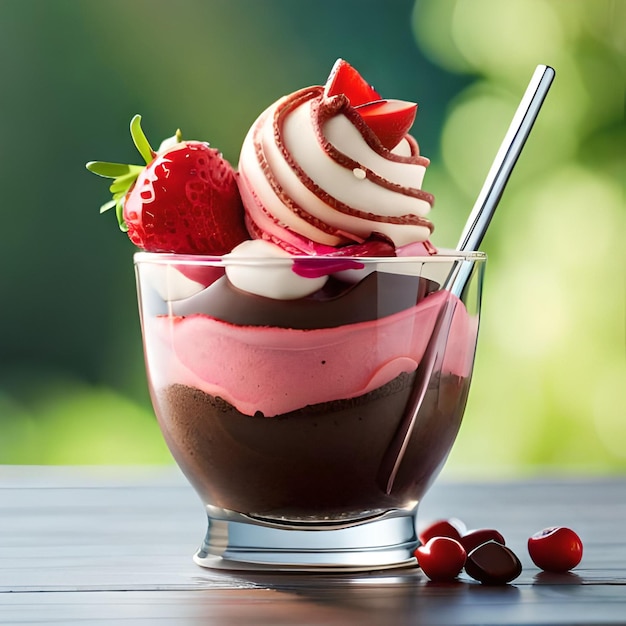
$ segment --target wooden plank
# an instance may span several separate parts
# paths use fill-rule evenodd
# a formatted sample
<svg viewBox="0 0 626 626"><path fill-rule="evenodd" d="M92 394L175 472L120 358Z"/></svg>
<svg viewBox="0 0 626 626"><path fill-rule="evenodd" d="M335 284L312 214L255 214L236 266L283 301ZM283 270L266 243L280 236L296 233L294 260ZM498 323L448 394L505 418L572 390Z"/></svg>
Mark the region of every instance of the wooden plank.
<svg viewBox="0 0 626 626"><path fill-rule="evenodd" d="M133 479L133 469L124 477L115 470L110 474L104 469L83 468L68 472L57 468L38 477L25 467L23 475L13 469L0 488L0 591L69 591L197 588L199 575L204 576L203 586L239 586L223 576L215 577L195 565L190 559L206 531L206 518L199 500L175 470L167 473L157 472L148 483L143 470L139 470Z"/></svg>
<svg viewBox="0 0 626 626"><path fill-rule="evenodd" d="M97 620L128 624L168 623L185 624L476 624L625 624L626 616L626 479L518 481L458 484L440 480L421 505L420 522L442 517L458 516L472 527L496 527L503 533L525 567L521 577L506 587L485 587L464 577L460 583L445 585L430 584L416 569L361 574L310 575L215 572L195 566L190 559L205 530L204 513L198 499L176 469L46 468L0 468L0 624L88 624ZM544 575L532 565L525 548L527 536L552 524L569 525L577 530L585 543L583 563L569 575Z"/></svg>
<svg viewBox="0 0 626 626"><path fill-rule="evenodd" d="M319 590L294 592L263 589L221 589L192 591L112 592L0 594L0 624L57 624L65 626L108 623L129 625L148 624L173 624L177 626L214 625L225 626L247 624L275 626L286 624L359 626L418 625L462 626L471 624L500 625L560 624L564 625L625 624L624 590L613 587L596 587L564 590L542 589L542 594L532 588L511 586L503 588L489 588L478 585L432 586L423 584L416 586L328 588L323 592Z"/></svg>

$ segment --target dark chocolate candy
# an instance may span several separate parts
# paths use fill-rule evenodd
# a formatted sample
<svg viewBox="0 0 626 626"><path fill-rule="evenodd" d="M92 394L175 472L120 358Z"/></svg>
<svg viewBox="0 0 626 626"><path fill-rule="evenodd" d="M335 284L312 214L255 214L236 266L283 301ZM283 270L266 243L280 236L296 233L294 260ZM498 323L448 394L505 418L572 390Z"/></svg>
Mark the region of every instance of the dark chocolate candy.
<svg viewBox="0 0 626 626"><path fill-rule="evenodd" d="M484 584L493 585L499 585L509 583L521 574L522 566L518 558L511 549L495 541L491 540L478 546L469 553L465 566L465 570L468 575Z"/></svg>

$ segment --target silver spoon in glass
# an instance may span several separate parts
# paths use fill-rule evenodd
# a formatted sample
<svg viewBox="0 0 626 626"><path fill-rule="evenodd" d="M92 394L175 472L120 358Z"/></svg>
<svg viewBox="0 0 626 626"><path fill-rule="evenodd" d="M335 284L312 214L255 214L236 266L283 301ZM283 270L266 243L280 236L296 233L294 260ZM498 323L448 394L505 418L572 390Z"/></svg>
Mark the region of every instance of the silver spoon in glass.
<svg viewBox="0 0 626 626"><path fill-rule="evenodd" d="M465 253L477 251L483 239L509 179L546 97L555 75L554 69L544 65L538 65L514 116L466 223L457 246L458 251ZM448 299L439 314L428 345L416 372L416 380L420 382L413 391L413 400L408 404L414 408L403 419L382 461L379 476L382 488L390 494L431 377L443 355L445 344L457 300ZM470 259L455 262L442 288L460 298L469 280L475 265Z"/></svg>
<svg viewBox="0 0 626 626"><path fill-rule="evenodd" d="M509 179L546 97L555 75L554 68L544 65L538 65L514 116L465 225L456 249L461 252L477 251L480 246ZM443 287L459 297L467 283L471 272L471 263L464 262L454 265Z"/></svg>

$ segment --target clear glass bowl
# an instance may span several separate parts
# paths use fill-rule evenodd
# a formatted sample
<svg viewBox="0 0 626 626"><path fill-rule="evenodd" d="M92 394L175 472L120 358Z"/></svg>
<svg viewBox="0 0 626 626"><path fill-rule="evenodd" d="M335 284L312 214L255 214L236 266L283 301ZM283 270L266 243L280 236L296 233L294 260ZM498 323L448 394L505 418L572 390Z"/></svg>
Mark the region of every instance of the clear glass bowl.
<svg viewBox="0 0 626 626"><path fill-rule="evenodd" d="M293 269L294 259L244 259L137 253L135 258L146 365L153 406L169 450L205 505L209 521L207 535L194 560L202 566L229 568L326 570L354 570L392 567L411 563L417 542L415 524L418 503L443 466L459 430L469 390L477 338L485 255L480 253L409 257L350 259L311 295L281 301L235 288L227 276L248 276L260 284L279 282ZM461 265L471 275L459 298L443 286L451 271ZM329 262L323 258L306 259L307 266Z"/></svg>

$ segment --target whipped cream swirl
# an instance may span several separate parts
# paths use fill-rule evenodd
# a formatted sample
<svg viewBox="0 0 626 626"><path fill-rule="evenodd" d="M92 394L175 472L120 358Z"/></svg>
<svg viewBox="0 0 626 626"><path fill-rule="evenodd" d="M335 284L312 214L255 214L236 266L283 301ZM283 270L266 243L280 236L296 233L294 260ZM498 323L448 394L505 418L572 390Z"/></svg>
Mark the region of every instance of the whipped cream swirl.
<svg viewBox="0 0 626 626"><path fill-rule="evenodd" d="M253 237L273 242L293 255L326 255L338 247L362 242L376 232L390 239L396 247L428 240L434 227L427 217L433 203L433 196L420 188L429 160L419 154L418 143L407 134L392 151L385 148L344 94L325 97L323 87L310 87L296 92L279 100L263 112L252 126L245 139L240 156L238 181L245 209L247 228Z"/></svg>

